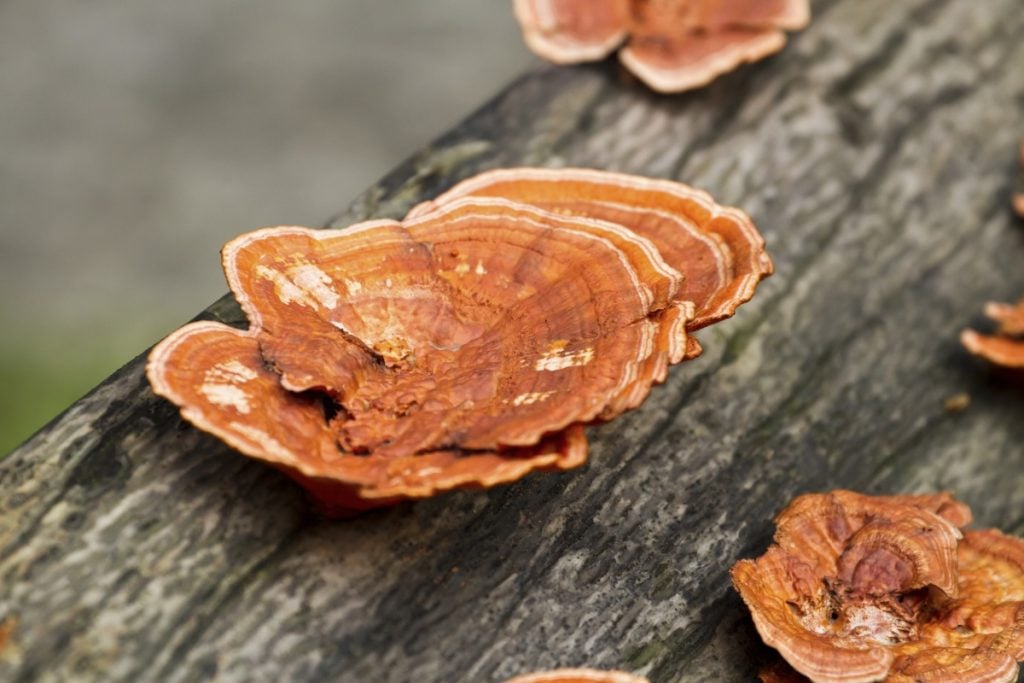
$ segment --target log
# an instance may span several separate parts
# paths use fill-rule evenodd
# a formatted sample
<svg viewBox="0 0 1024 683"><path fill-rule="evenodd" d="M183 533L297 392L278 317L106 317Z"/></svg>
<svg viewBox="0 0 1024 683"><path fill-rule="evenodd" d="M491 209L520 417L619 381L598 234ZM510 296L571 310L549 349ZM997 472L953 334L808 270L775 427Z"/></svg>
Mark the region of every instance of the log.
<svg viewBox="0 0 1024 683"><path fill-rule="evenodd" d="M1012 300L1024 292L1024 227L1010 211L1024 101L1024 17L1017 0L825 0L814 3L815 21L778 55L691 93L670 97L648 93L611 62L574 68L540 66L368 191L331 225L372 217L392 217L481 169L516 165L585 166L680 179L751 213L767 240L778 270L736 317L698 335L707 352L676 369L639 410L589 432L593 450L587 467L485 491L461 492L330 523L312 517L297 486L182 422L175 407L149 392L140 355L0 462L0 680L243 681L498 681L526 671L573 665L628 669L655 681L746 681L775 654L761 645L726 573L736 559L759 554L770 541L772 516L797 493L844 487L873 493L950 489L974 508L979 524L1024 534L1024 389L967 356L957 343L958 330L979 320L984 300ZM226 296L200 315L244 326L238 307ZM965 391L972 399L967 411L947 412L943 400Z"/></svg>

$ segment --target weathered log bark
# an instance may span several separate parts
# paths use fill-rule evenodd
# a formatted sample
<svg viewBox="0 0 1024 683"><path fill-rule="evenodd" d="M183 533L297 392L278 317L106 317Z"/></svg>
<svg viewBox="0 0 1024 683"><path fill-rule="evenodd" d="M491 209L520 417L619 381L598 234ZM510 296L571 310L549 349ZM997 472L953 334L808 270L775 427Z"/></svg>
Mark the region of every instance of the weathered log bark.
<svg viewBox="0 0 1024 683"><path fill-rule="evenodd" d="M1024 390L1001 379L958 348L957 332L977 320L984 300L1010 300L1024 291L1024 229L1009 209L1019 137L1024 131L1024 15L1017 0L828 0L816 3L815 22L776 57L683 96L659 97L628 81L612 63L580 68L540 67L369 191L335 225L370 216L393 216L479 169L513 165L589 166L681 179L749 211L765 235L778 270L734 319L701 333L705 356L675 369L640 410L589 432L594 446L589 467L562 475L543 475L487 492L461 492L340 522L320 522L307 515L299 489L267 467L242 457L179 420L177 409L150 394L138 357L0 463L0 664L2 680L185 680L490 681L560 664L615 667L648 673L654 682L749 680L759 663L774 656L760 645L726 573L736 558L757 554L769 543L772 516L796 493L842 487L877 493L951 489L974 508L981 524L1024 533ZM203 316L243 324L234 302L223 298ZM943 399L966 390L974 400L964 413L945 412Z"/></svg>

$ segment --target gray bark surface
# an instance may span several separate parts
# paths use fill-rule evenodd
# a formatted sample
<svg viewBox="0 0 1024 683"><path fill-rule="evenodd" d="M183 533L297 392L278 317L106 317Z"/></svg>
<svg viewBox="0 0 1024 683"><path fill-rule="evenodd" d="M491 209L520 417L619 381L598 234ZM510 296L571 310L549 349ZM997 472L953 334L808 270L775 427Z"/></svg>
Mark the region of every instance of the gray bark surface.
<svg viewBox="0 0 1024 683"><path fill-rule="evenodd" d="M539 67L373 188L333 224L404 213L407 208L481 169L514 165L587 166L683 180L749 212L765 236L778 270L735 318L700 333L705 355L675 368L640 409L589 432L593 446L587 467L481 492L460 492L332 523L308 515L300 490L277 472L241 456L180 420L176 408L149 392L142 357L131 362L0 463L0 680L197 681L498 681L528 671L572 665L627 669L666 681L746 681L774 654L761 645L726 573L736 559L760 554L770 541L772 516L795 494L841 487L880 493L950 489L973 507L979 524L1024 534L1024 389L968 357L956 340L960 328L979 323L984 300L1012 300L1024 292L1024 227L1010 212L1008 198L1018 178L1016 149L1024 128L1024 16L1018 0L834 0L815 3L815 21L776 57L732 74L697 92L667 98L646 92L611 63L574 68ZM245 324L227 296L202 316ZM973 399L966 412L947 413L943 400L964 391Z"/></svg>

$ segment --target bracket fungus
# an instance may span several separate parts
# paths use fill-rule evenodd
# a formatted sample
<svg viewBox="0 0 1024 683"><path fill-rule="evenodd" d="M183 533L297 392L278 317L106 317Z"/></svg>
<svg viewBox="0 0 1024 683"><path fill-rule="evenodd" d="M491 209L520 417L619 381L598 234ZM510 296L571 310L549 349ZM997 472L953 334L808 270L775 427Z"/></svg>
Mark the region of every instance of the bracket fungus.
<svg viewBox="0 0 1024 683"><path fill-rule="evenodd" d="M487 171L462 182L435 199L416 206L409 213L410 217L421 216L454 201L468 197L502 197L539 207L562 216L577 216L625 226L635 235L648 240L667 263L686 275L671 297L674 302L689 301L697 308L685 328L691 332L731 316L740 304L750 300L758 283L773 272L773 265L764 248L764 241L748 216L739 209L720 206L707 193L676 182L587 169L556 169L524 168Z"/></svg>
<svg viewBox="0 0 1024 683"><path fill-rule="evenodd" d="M971 353L997 365L1015 370L1024 370L1024 298L1015 305L995 302L989 302L984 309L985 315L997 323L996 335L985 335L970 329L961 332L961 342Z"/></svg>
<svg viewBox="0 0 1024 683"><path fill-rule="evenodd" d="M760 236L743 212L718 206L706 195L676 183L602 173L581 184L580 172L510 172L560 186L567 177L586 191L566 194L572 209L512 188L480 193L454 192L416 208L402 221L376 220L333 231L288 227L262 229L233 239L221 252L226 279L251 324L246 332L208 321L186 325L156 346L146 368L154 391L181 406L183 417L244 453L283 469L308 489L323 514L336 515L459 487L486 487L520 478L530 471L574 468L586 460L585 424L611 418L640 404L654 384L664 381L668 366L700 353L688 331L729 316L772 268Z"/></svg>
<svg viewBox="0 0 1024 683"><path fill-rule="evenodd" d="M584 668L575 668L571 669L562 669L529 674L510 679L505 683L650 683L647 679L618 671L607 671Z"/></svg>
<svg viewBox="0 0 1024 683"><path fill-rule="evenodd" d="M920 496L866 496L847 491L799 496L777 518L774 545L757 560L741 560L732 569L732 581L751 612L757 632L802 676L775 665L762 673L762 680L838 683L945 681L956 683L1007 683L1017 680L1018 661L1024 660L1024 541L993 530L961 531L972 520L969 509L946 493Z"/></svg>
<svg viewBox="0 0 1024 683"><path fill-rule="evenodd" d="M786 41L785 30L800 30L810 22L809 0L514 0L514 8L528 46L538 55L556 63L565 64L603 59L621 46L619 60L651 88L663 92L679 92L700 87L743 64L759 60L782 49Z"/></svg>

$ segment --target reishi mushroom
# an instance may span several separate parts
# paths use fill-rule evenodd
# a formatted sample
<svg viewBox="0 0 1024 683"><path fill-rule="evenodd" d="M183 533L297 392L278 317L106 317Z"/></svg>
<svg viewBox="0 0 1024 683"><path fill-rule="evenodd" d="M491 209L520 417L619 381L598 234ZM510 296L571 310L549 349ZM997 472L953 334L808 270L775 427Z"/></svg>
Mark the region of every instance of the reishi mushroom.
<svg viewBox="0 0 1024 683"><path fill-rule="evenodd" d="M961 342L971 353L1000 366L1016 370L1024 369L1024 298L1015 305L995 302L988 302L984 309L985 315L997 323L996 335L985 335L970 329L963 331L960 336Z"/></svg>
<svg viewBox="0 0 1024 683"><path fill-rule="evenodd" d="M971 520L970 510L947 494L872 497L845 491L799 496L777 518L773 547L756 560L741 560L732 569L733 582L750 611L757 629L765 643L777 649L790 666L806 678L775 665L762 673L763 681L808 680L818 683L945 681L960 683L989 683L1017 681L1018 661L1024 660L1024 541L993 530L960 531Z"/></svg>
<svg viewBox="0 0 1024 683"><path fill-rule="evenodd" d="M509 680L505 683L649 683L648 679L617 671L607 671L584 668L569 668L540 672L519 676Z"/></svg>
<svg viewBox="0 0 1024 683"><path fill-rule="evenodd" d="M565 64L602 59L621 46L619 58L626 67L653 89L663 92L678 92L702 86L744 63L756 61L781 50L787 40L784 31L804 28L810 20L809 0L514 0L514 8L528 46L538 55L556 63Z"/></svg>
<svg viewBox="0 0 1024 683"><path fill-rule="evenodd" d="M251 326L244 332L211 321L186 325L155 346L146 369L155 392L180 405L184 418L245 454L269 462L300 481L323 514L336 515L459 487L484 487L514 480L533 470L568 469L586 461L586 441L581 425L610 418L641 403L653 384L664 381L669 366L701 351L687 331L730 316L771 268L761 237L743 212L718 206L706 195L676 183L598 173L581 185L578 171L538 173L522 169L507 172L563 189L565 178L587 190L568 193L573 210L516 192L451 193L414 209L403 221L374 220L336 231L289 227L261 229L230 241L221 252L226 277ZM676 233L663 235L647 224L663 224Z"/></svg>

